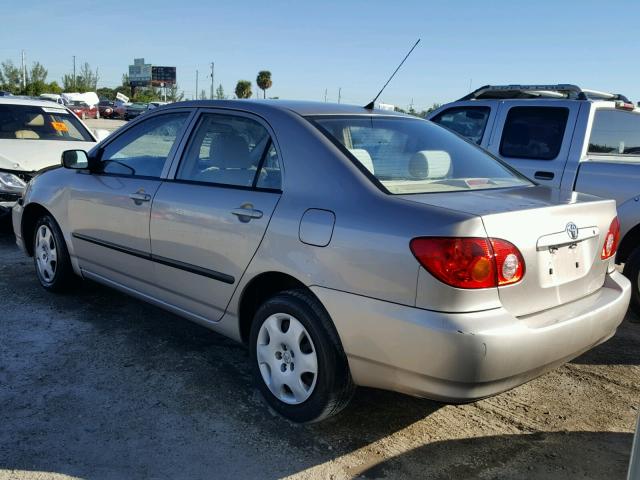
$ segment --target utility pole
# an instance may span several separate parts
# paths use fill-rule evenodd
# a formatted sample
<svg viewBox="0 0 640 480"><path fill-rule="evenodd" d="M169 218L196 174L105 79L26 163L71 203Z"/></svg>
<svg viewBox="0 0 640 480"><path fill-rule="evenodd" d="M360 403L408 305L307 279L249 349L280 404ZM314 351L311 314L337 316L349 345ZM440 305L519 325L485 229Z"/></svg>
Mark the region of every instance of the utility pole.
<svg viewBox="0 0 640 480"><path fill-rule="evenodd" d="M327 100L327 90L325 87L324 97L324 101L326 104Z"/></svg>
<svg viewBox="0 0 640 480"><path fill-rule="evenodd" d="M21 53L22 71L22 85L24 90L26 90L26 73L25 56L25 52L23 49Z"/></svg>
<svg viewBox="0 0 640 480"><path fill-rule="evenodd" d="M76 57L74 54L73 59L73 88L75 91L76 87Z"/></svg>
<svg viewBox="0 0 640 480"><path fill-rule="evenodd" d="M338 105L341 101L341 87L339 87L338 98Z"/></svg>
<svg viewBox="0 0 640 480"><path fill-rule="evenodd" d="M213 100L214 96L214 62L211 62L211 80L210 95L210 99Z"/></svg>
<svg viewBox="0 0 640 480"><path fill-rule="evenodd" d="M197 100L199 99L198 96L199 95L198 90L198 82L199 72L200 71L196 70L196 75L195 92L195 100Z"/></svg>

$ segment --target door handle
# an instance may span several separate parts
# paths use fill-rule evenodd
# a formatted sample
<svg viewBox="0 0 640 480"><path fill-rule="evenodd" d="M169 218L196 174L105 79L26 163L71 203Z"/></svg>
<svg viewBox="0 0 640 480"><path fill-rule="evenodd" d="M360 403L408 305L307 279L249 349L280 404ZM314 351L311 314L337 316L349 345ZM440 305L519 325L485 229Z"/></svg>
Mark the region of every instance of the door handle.
<svg viewBox="0 0 640 480"><path fill-rule="evenodd" d="M135 192L137 193L133 193L129 194L129 198L133 200L137 205L139 205L143 202L147 202L151 200L151 195L145 193L139 192Z"/></svg>
<svg viewBox="0 0 640 480"><path fill-rule="evenodd" d="M534 176L536 179L545 180L551 180L555 177L553 172L543 171L537 171L539 172L535 172Z"/></svg>
<svg viewBox="0 0 640 480"><path fill-rule="evenodd" d="M262 218L263 212L259 210L252 208L252 205L248 204L232 210L231 213L239 218L240 221L245 223L250 221L252 219L257 219Z"/></svg>

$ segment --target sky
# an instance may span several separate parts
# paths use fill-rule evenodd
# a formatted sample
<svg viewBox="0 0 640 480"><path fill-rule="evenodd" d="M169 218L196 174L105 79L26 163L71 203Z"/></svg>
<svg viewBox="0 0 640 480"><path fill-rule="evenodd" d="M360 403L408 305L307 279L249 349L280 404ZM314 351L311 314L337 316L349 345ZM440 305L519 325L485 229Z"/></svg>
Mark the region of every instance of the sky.
<svg viewBox="0 0 640 480"><path fill-rule="evenodd" d="M382 102L421 110L435 103L452 101L485 84L532 83L573 83L582 87L625 94L634 101L640 101L640 37L637 26L640 19L640 1L538 0L534 2L504 1L353 0L297 1L218 0L202 2L111 0L58 1L0 0L0 60L19 62L24 49L28 65L39 60L48 70L49 82L71 72L74 54L77 65L86 62L99 70L99 86L115 87L134 59L142 57L148 64L177 66L177 83L187 99L194 96L197 69L199 73L199 90L210 87L210 63L215 62L215 85L222 84L226 94L232 94L238 79L252 80L254 92L257 72L264 69L272 71L273 86L266 95L284 98L324 101L337 101L340 88L342 103L366 104L374 97L417 38L422 41L380 98Z"/></svg>

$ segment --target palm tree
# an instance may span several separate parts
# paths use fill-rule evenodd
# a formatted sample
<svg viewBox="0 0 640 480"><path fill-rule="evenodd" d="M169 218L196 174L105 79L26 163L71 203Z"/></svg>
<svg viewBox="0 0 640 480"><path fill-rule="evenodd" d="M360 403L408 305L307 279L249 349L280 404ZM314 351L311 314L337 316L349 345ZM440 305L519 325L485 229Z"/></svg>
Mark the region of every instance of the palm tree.
<svg viewBox="0 0 640 480"><path fill-rule="evenodd" d="M252 95L251 82L246 80L239 80L236 85L235 92L237 98L242 99L250 98Z"/></svg>
<svg viewBox="0 0 640 480"><path fill-rule="evenodd" d="M266 90L272 87L271 72L269 71L260 71L257 77L256 82L259 88L263 90L263 98L266 98Z"/></svg>

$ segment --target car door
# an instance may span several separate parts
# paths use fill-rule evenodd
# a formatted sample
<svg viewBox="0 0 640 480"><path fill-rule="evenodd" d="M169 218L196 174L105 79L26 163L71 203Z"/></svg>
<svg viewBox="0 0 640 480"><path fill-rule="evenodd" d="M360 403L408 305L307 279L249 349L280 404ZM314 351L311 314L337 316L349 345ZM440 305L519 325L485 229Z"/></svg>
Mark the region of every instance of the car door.
<svg viewBox="0 0 640 480"><path fill-rule="evenodd" d="M164 301L208 320L216 321L222 316L239 280L259 246L281 193L281 165L274 137L269 127L262 120L247 114L209 111L202 112L192 133L185 146L180 162L173 167L168 179L161 185L153 201L150 227L152 252L158 286L164 290Z"/></svg>
<svg viewBox="0 0 640 480"><path fill-rule="evenodd" d="M86 275L108 280L142 292L149 292L154 273L150 258L149 220L152 200L160 185L163 172L167 171L173 154L185 129L191 111L184 110L154 116L137 123L107 143L95 153L97 164L91 172L79 171L69 187L68 220L71 228L74 253L77 257L81 268Z"/></svg>
<svg viewBox="0 0 640 480"><path fill-rule="evenodd" d="M577 101L556 100L539 103L528 100L502 102L494 131L488 146L489 151L498 156L531 179L543 185L554 187L560 187L563 172L569 154L579 108Z"/></svg>

